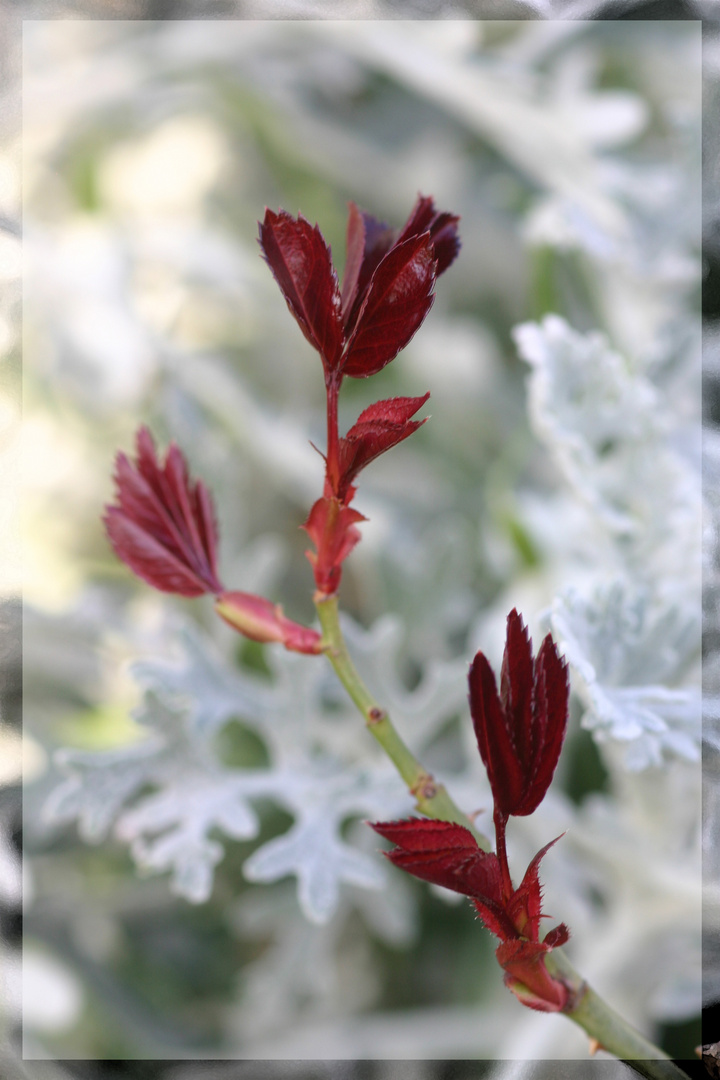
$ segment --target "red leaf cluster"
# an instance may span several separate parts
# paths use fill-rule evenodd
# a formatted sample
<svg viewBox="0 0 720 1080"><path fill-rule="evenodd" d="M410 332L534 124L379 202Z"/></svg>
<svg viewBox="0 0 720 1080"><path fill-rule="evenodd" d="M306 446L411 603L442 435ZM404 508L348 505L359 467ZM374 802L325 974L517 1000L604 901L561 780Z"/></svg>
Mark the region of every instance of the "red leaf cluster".
<svg viewBox="0 0 720 1080"><path fill-rule="evenodd" d="M331 253L318 228L299 215L297 219L281 209L277 214L268 208L259 229L259 242L265 259L305 337L320 354L326 373L363 378L379 372L407 345L432 305L435 280L450 265L459 251L458 216L436 211L432 198L420 195L403 229L395 231L350 203L347 233L347 253L342 289L332 264Z"/></svg>
<svg viewBox="0 0 720 1080"><path fill-rule="evenodd" d="M202 482L190 483L186 459L176 445L171 442L163 466L159 462L152 437L147 427L141 427L136 435L137 461L134 467L123 452L117 455L115 476L117 505L107 506L104 520L108 536L117 555L141 578L157 589L190 597L223 591L216 570L217 528L210 494Z"/></svg>
<svg viewBox="0 0 720 1080"><path fill-rule="evenodd" d="M398 846L386 855L396 865L422 879L468 895L487 928L502 941L495 954L505 973L505 982L524 1005L543 1011L561 1011L568 1003L568 987L549 973L543 960L550 950L568 941L569 931L562 923L540 940L539 932L542 913L539 863L556 839L541 849L531 862L518 889L513 886L504 842L508 816L532 814L546 794L556 767L566 728L569 690L566 665L548 634L533 662L532 645L520 616L514 608L508 617L499 695L495 678L483 653L477 653L469 672L470 706L480 753L487 770L493 795L497 854L481 851L469 830L451 822L415 819L371 825L377 832Z"/></svg>
<svg viewBox="0 0 720 1080"><path fill-rule="evenodd" d="M342 286L333 267L330 250L318 228L303 218L267 209L259 230L259 241L264 257L305 337L321 356L326 382L328 437L325 492L313 507L304 527L315 543L317 552L308 552L319 593L330 595L339 588L342 562L361 537L355 525L364 518L349 506L355 493L354 480L363 467L413 433L424 422L411 419L428 398L396 398L378 402L365 410L343 438L338 435L337 398L344 377L366 378L379 372L408 344L432 305L436 277L450 266L459 251L458 215L437 211L432 198L420 195L404 227L396 231L350 202L347 232L347 254Z"/></svg>
<svg viewBox="0 0 720 1080"><path fill-rule="evenodd" d="M357 525L364 516L351 507L356 475L371 461L409 436L424 422L411 419L429 396L380 401L366 409L342 439L337 426L337 399L343 376L366 377L379 371L406 345L430 308L436 276L450 265L458 251L457 215L436 212L432 198L421 196L402 230L394 230L350 204L347 263L341 291L328 247L318 227L284 212L267 211L260 227L260 244L265 258L304 336L321 355L326 380L328 436L325 491L313 506L304 527L318 550L309 553L318 590L326 596L338 590L342 563L361 537ZM138 431L136 464L120 452L116 461L117 503L106 507L105 526L115 552L139 577L160 590L194 598L205 593L219 595L218 611L235 629L256 640L282 642L287 648L303 652L319 651L319 635L289 620L269 600L249 594L224 592L216 567L217 529L210 495L202 482L191 483L185 458L173 442L162 464L146 427Z"/></svg>
<svg viewBox="0 0 720 1080"><path fill-rule="evenodd" d="M546 953L568 941L569 932L565 924L559 924L540 941L541 893L538 872L540 860L556 840L545 846L531 862L519 887L507 893L503 885L503 874L498 855L482 851L468 829L454 823L424 819L411 819L402 821L371 824L374 830L398 847L385 853L390 861L418 878L463 894L471 899L484 924L501 942L495 955L505 971L505 983L527 1005L540 1011L561 1011L568 1001L568 990L564 983L550 975L544 963Z"/></svg>

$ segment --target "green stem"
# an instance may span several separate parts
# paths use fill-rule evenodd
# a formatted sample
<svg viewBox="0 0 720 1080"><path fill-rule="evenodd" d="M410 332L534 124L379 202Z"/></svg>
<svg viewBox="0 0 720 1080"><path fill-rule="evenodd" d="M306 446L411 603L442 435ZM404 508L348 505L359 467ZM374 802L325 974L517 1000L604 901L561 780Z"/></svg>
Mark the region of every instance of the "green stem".
<svg viewBox="0 0 720 1080"><path fill-rule="evenodd" d="M364 685L349 655L339 623L337 595L325 596L316 597L316 605L323 633L324 650L341 682L364 718L369 731L391 759L415 800L417 809L427 817L458 823L469 829L483 851L491 851L490 841L475 828L472 822L456 805L443 785L438 783L411 752L398 733L386 711L375 700Z"/></svg>
<svg viewBox="0 0 720 1080"><path fill-rule="evenodd" d="M470 830L484 852L492 849L489 840L476 830L469 818L457 807L443 785L437 783L404 743L386 712L372 696L363 683L349 655L339 623L338 600L336 595L326 596L318 594L315 601L323 633L323 648L346 691L364 717L368 729L393 762L416 802L417 809L427 817L459 823ZM571 988L571 1004L564 1013L582 1028L595 1043L650 1080L688 1080L687 1075L660 1049L646 1039L612 1009L594 992L574 969L560 948L547 955L545 962L550 973L564 981Z"/></svg>
<svg viewBox="0 0 720 1080"><path fill-rule="evenodd" d="M562 978L572 989L572 1004L564 1013L583 1029L591 1039L604 1049L625 1062L639 1074L652 1080L688 1080L688 1074L681 1069L659 1048L647 1039L608 1005L580 976L561 949L555 949L545 957L546 966L551 975Z"/></svg>

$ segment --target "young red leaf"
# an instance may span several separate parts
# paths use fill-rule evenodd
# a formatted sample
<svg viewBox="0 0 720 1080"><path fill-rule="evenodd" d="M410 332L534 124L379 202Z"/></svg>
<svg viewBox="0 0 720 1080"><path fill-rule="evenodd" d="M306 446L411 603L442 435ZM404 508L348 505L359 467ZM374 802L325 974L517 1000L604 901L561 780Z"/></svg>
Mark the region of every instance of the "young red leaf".
<svg viewBox="0 0 720 1080"><path fill-rule="evenodd" d="M424 319L432 304L436 270L436 261L429 233L424 233L394 246L379 264L373 274L348 342L342 363L343 374L358 378L371 376L387 365L408 343Z"/></svg>
<svg viewBox="0 0 720 1080"><path fill-rule="evenodd" d="M506 818L510 815L524 816L533 812L545 796L557 764L566 728L569 690L566 667L549 635L545 638L537 659L533 664L531 642L519 614L514 608L508 617L507 638L503 661L499 697L493 673L482 652L476 655L469 673L470 705L479 750L488 773L497 812Z"/></svg>
<svg viewBox="0 0 720 1080"><path fill-rule="evenodd" d="M116 553L139 577L160 590L191 597L223 591L216 570L217 529L210 495L201 481L191 484L185 459L174 443L170 445L164 465L159 464L152 436L146 427L141 427L136 437L137 461L134 467L123 453L117 455L115 478L118 504L107 506L104 519L107 534Z"/></svg>
<svg viewBox="0 0 720 1080"><path fill-rule="evenodd" d="M459 216L449 213L436 211L433 198L420 195L405 225L397 238L397 244L412 236L425 232L430 233L437 261L436 276L440 276L452 263L460 250L460 242L457 231Z"/></svg>
<svg viewBox="0 0 720 1080"><path fill-rule="evenodd" d="M348 489L361 469L384 452L404 440L423 424L425 420L414 421L410 419L430 397L428 393L421 397L400 397L378 402L365 409L344 438L340 438L338 453L339 475L335 482L336 494L341 500L345 500Z"/></svg>
<svg viewBox="0 0 720 1080"><path fill-rule="evenodd" d="M284 211L277 213L267 209L264 220L260 227L259 242L265 258L284 296L289 308L306 338L320 354L327 370L334 370L337 365L344 342L340 294L336 275L332 265L330 251L317 225L313 227L301 215L296 219Z"/></svg>
<svg viewBox="0 0 720 1080"><path fill-rule="evenodd" d="M351 330L373 273L379 263L394 244L397 232L386 224L378 220L368 213L359 209L354 202L349 202L349 208L346 247L346 261L341 290L342 311L346 334Z"/></svg>
<svg viewBox="0 0 720 1080"><path fill-rule="evenodd" d="M534 665L533 730L537 733L534 742L533 753L537 755L537 768L530 778L522 807L524 814L532 813L542 800L551 782L560 755L565 734L568 714L569 684L566 664L559 654L549 633L543 641Z"/></svg>
<svg viewBox="0 0 720 1080"><path fill-rule="evenodd" d="M503 942L496 950L496 958L505 971L504 983L525 1006L544 1012L561 1012L568 1004L569 992L564 982L551 976L545 964L545 957L550 950L544 943L539 943L518 939Z"/></svg>
<svg viewBox="0 0 720 1080"><path fill-rule="evenodd" d="M335 496L323 496L315 502L305 523L302 527L312 539L317 549L317 553L305 552L313 567L317 588L322 594L330 595L337 591L341 576L341 564L361 538L357 523L366 519L358 511L343 505Z"/></svg>
<svg viewBox="0 0 720 1080"><path fill-rule="evenodd" d="M473 897L481 897L492 903L499 903L501 898L501 884L500 871L496 855L482 851L468 829L450 822L424 819L412 819L401 821L370 824L373 829L399 847L384 854L395 864L421 879Z"/></svg>
<svg viewBox="0 0 720 1080"><path fill-rule="evenodd" d="M563 946L570 938L570 931L566 924L562 923L548 932L545 936L542 943L548 951L555 948Z"/></svg>
<svg viewBox="0 0 720 1080"><path fill-rule="evenodd" d="M487 771L496 809L506 817L523 797L524 775L514 747L513 739L498 693L494 674L483 652L478 652L471 666L469 675L470 709L480 754Z"/></svg>
<svg viewBox="0 0 720 1080"><path fill-rule="evenodd" d="M502 940L509 940L514 938L516 931L508 914L505 905L486 898L473 897L472 902L485 928Z"/></svg>
<svg viewBox="0 0 720 1080"><path fill-rule="evenodd" d="M536 739L536 734L532 723L533 685L533 666L532 647L528 632L517 612L514 608L507 619L506 641L501 669L500 684L500 700L517 757L523 762L531 757Z"/></svg>
<svg viewBox="0 0 720 1080"><path fill-rule="evenodd" d="M518 889L514 892L509 904L509 911L514 923L523 935L534 940L538 940L540 920L542 916L542 892L539 880L539 865L546 852L565 834L561 834L542 848L535 856L529 865Z"/></svg>

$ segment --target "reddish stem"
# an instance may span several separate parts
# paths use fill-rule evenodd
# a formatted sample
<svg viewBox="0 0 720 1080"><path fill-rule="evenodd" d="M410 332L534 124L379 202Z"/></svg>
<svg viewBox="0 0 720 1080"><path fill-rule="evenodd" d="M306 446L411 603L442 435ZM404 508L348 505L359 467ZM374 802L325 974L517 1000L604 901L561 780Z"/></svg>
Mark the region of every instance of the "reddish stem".
<svg viewBox="0 0 720 1080"><path fill-rule="evenodd" d="M339 457L338 404L338 397L342 376L333 371L326 373L327 417L327 452L326 469L327 477L333 491L337 490L340 472Z"/></svg>
<svg viewBox="0 0 720 1080"><path fill-rule="evenodd" d="M495 807L493 817L496 836L496 851L501 870L503 887L504 900L508 902L514 891L509 869L506 849L505 834L507 820L507 816L504 815Z"/></svg>

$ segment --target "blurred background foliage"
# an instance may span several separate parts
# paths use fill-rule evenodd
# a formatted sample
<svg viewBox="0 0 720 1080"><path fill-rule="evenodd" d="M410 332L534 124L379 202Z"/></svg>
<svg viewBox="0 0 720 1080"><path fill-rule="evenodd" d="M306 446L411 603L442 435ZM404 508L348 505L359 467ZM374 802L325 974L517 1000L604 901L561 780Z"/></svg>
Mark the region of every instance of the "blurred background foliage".
<svg viewBox="0 0 720 1080"><path fill-rule="evenodd" d="M73 826L48 828L41 811L58 780L53 751L123 749L138 737L130 714L140 698L127 661L172 653L171 642L188 623L209 637L230 666L270 682L277 673L263 648L239 641L214 622L210 604L154 595L115 560L102 533L101 508L111 495L112 458L146 421L162 445L175 438L213 491L220 519L222 575L229 586L268 594L294 618L312 620L311 579L299 526L320 489L323 464L307 440L323 447L324 399L319 363L292 321L254 243L265 204L317 220L341 266L348 199L395 225L403 222L419 190L462 217L463 251L439 286L435 307L409 349L369 385L347 380L341 400L341 426L377 397L431 392L429 424L363 475L357 505L370 518L343 575L342 605L366 631L390 611L401 628L393 658L403 693L412 694L432 662L459 673L479 644L497 661L505 612L516 602L532 619L551 602L575 553L571 510L557 502L559 470L527 422L526 372L511 335L516 324L557 312L579 331L599 329L667 394L690 427L696 402L699 121L697 28L684 23L250 21L246 21L41 21L26 24L24 105L25 359L26 770L25 1051L28 1057L107 1059L243 1057L314 1058L580 1057L585 1045L562 1019L523 1014L501 987L489 940L465 905L451 905L418 883L392 880L385 897L345 885L340 908L325 926L310 925L299 912L293 881L249 885L241 865L260 843L286 832L291 817L273 801L262 803L258 839L220 837L225 851L208 902L196 907L170 891L166 877L139 877L126 847L113 839L89 848ZM563 827L593 794L610 794L609 765L579 718L576 704L557 797L539 828ZM582 929L603 906L602 889L566 862L549 891L552 911ZM264 740L239 716L219 730L216 752L227 767L263 767L268 761ZM462 699L429 740L433 767L462 771L469 748ZM654 1018L668 1051L686 1058L700 1039L696 1015L684 1000ZM0 160L0 182L17 185L17 145ZM195 1080L201 1066L169 1066L168 1077ZM9 291L0 336L15 317L19 296ZM447 1078L484 1074L459 1062L447 1066ZM377 1075L360 1061L348 1077ZM427 1077L420 1061L407 1076Z"/></svg>

